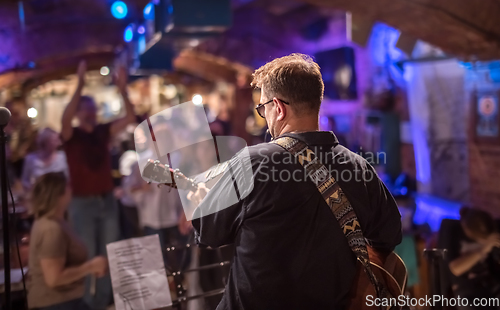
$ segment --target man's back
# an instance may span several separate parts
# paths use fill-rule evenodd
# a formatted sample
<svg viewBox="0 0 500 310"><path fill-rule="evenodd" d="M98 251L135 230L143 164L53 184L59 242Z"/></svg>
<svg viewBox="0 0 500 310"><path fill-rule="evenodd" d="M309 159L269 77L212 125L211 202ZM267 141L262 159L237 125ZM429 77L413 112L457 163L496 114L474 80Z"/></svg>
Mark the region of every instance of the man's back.
<svg viewBox="0 0 500 310"><path fill-rule="evenodd" d="M236 251L225 295L218 309L343 309L355 272L356 260L336 219L311 180L305 178L304 168L296 161L292 155L276 144L261 144L249 148L254 178L254 187L250 194L235 205L193 221L200 244L215 246L235 242ZM339 145L334 135L328 132L310 132L298 134L285 134L305 142L312 148L322 163L329 169L344 191L356 212L365 236L376 247L390 251L401 241L401 225L399 212L393 198L376 175L373 169L365 160ZM222 200L228 189L221 185L232 174L228 174L213 188L200 206L200 211ZM239 166L233 166L232 175L239 175Z"/></svg>

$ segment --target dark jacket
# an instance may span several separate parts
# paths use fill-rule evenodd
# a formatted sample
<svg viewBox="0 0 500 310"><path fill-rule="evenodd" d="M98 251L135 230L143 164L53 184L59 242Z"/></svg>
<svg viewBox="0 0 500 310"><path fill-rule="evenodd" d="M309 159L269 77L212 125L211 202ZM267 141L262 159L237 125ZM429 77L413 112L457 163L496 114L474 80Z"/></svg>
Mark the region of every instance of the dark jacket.
<svg viewBox="0 0 500 310"><path fill-rule="evenodd" d="M276 144L265 143L247 148L251 169L242 164L245 160L232 159L231 168L211 190L195 213L193 223L198 244L215 247L234 242L236 248L228 283L218 310L253 309L257 310L274 309L342 309L354 278L356 260L336 219L312 181L305 178L302 165L293 161L293 156ZM308 132L299 134L287 134L308 144L337 180L350 201L358 217L365 237L377 248L391 250L402 240L400 214L394 199L368 162L339 144L334 134L330 132ZM254 176L251 182L247 180L249 173Z"/></svg>

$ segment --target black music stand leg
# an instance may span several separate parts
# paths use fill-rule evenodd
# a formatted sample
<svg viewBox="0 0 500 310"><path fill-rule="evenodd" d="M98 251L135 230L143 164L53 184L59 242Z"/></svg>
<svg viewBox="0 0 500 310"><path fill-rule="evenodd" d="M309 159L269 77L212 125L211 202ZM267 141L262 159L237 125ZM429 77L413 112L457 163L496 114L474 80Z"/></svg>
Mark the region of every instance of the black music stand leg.
<svg viewBox="0 0 500 310"><path fill-rule="evenodd" d="M187 297L186 290L183 285L182 280L183 282L183 276L181 276L181 271L172 273L176 290L177 297L178 303L174 306L177 310L181 310L186 308L187 301L186 298Z"/></svg>
<svg viewBox="0 0 500 310"><path fill-rule="evenodd" d="M424 249L424 255L427 259L429 264L429 275L430 283L431 295L438 295L442 296L441 285L441 267L445 257L447 250L445 249ZM442 310L443 308L441 303L435 304L430 308L433 310Z"/></svg>
<svg viewBox="0 0 500 310"><path fill-rule="evenodd" d="M10 254L9 223L8 196L6 157L6 150L5 146L7 141L3 127L0 127L0 186L2 206L2 220L3 242L4 254L3 252L4 264L5 282L4 286L5 290L4 297L5 295L5 310L11 310L11 277Z"/></svg>
<svg viewBox="0 0 500 310"><path fill-rule="evenodd" d="M221 278L223 287L225 287L227 283L226 275L224 271L225 271L225 267L221 268ZM223 262L224 260L223 256L222 255L221 248L216 248L216 252L218 259L219 262Z"/></svg>

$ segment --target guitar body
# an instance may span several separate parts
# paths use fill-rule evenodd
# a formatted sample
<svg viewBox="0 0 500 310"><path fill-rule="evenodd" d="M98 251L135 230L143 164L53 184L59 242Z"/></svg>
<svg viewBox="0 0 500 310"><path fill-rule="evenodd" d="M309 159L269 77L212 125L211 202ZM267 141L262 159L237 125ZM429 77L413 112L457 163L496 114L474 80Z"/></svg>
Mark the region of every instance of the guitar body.
<svg viewBox="0 0 500 310"><path fill-rule="evenodd" d="M372 248L367 245L372 270L377 279L384 285L391 297L397 299L400 295L404 295L407 278L407 271L403 261L398 255L392 252L386 257L384 257L378 253ZM375 289L361 264L358 260L356 274L349 295L349 304L347 310L391 309L391 310L402 309L397 305L390 307L377 307L373 305L369 306L370 301L378 297ZM374 296L367 300L368 295Z"/></svg>

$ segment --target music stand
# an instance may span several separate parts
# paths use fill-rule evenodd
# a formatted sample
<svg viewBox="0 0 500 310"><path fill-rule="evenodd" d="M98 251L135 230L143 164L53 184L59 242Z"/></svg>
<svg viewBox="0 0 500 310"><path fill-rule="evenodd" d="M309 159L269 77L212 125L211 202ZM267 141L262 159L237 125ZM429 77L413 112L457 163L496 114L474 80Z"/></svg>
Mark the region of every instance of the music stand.
<svg viewBox="0 0 500 310"><path fill-rule="evenodd" d="M167 277L173 277L174 283L176 288L177 298L174 300L172 300L172 308L179 310L183 309L183 307L188 301L196 299L209 297L218 295L223 294L225 290L224 288L212 290L195 295L191 296L186 296L187 289L183 286L182 281L182 275L193 272L198 272L204 270L219 268L223 268L230 265L232 263L229 261L224 261L221 254L220 249L227 246L223 246L215 249L209 248L206 249L217 251L219 262L185 270L176 271L172 272L167 272ZM166 252L179 251L186 251L191 250L192 247L198 245L189 243L183 246L171 246L166 248ZM222 280L224 287L226 284L226 280L224 277Z"/></svg>

